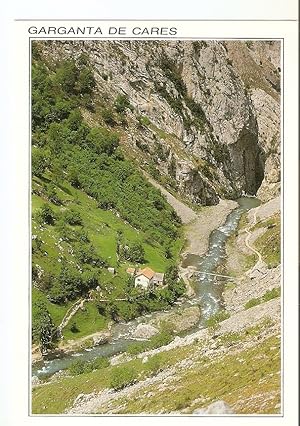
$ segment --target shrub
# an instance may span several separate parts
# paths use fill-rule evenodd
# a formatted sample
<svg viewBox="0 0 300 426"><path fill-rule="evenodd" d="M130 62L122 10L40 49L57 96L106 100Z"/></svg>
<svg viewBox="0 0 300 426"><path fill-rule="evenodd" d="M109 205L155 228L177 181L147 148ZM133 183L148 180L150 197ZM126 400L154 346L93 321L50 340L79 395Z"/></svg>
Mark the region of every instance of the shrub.
<svg viewBox="0 0 300 426"><path fill-rule="evenodd" d="M40 209L37 213L36 216L37 221L42 224L54 225L56 218L56 216L53 210L49 204L45 203Z"/></svg>
<svg viewBox="0 0 300 426"><path fill-rule="evenodd" d="M70 374L75 375L79 375L84 373L86 368L87 362L79 359L80 360L76 360L72 363L70 365L68 369L70 373Z"/></svg>
<svg viewBox="0 0 300 426"><path fill-rule="evenodd" d="M112 110L110 109L104 109L102 112L102 117L105 123L109 125L110 126L115 126L116 124L115 118Z"/></svg>
<svg viewBox="0 0 300 426"><path fill-rule="evenodd" d="M108 367L110 364L109 359L105 357L98 357L91 361L90 360L90 365L92 369L93 370L99 370Z"/></svg>
<svg viewBox="0 0 300 426"><path fill-rule="evenodd" d="M268 301L280 296L281 292L281 291L280 287L277 287L270 290L268 290L264 293L262 297L258 298L254 298L249 300L245 305L245 309L249 309L260 304Z"/></svg>
<svg viewBox="0 0 300 426"><path fill-rule="evenodd" d="M139 116L138 117L138 121L141 126L149 126L151 123L150 119L146 116L145 115L141 115Z"/></svg>
<svg viewBox="0 0 300 426"><path fill-rule="evenodd" d="M49 201L56 205L61 205L62 203L62 201L58 194L56 189L54 185L52 184L48 184L46 188L46 195Z"/></svg>
<svg viewBox="0 0 300 426"><path fill-rule="evenodd" d="M127 348L126 352L131 355L136 355L143 352L147 350L149 346L149 342L139 342L131 344L127 347Z"/></svg>
<svg viewBox="0 0 300 426"><path fill-rule="evenodd" d="M276 287L271 290L267 290L265 294L262 296L263 302L266 302L273 299L274 298L279 297L281 293L281 291L280 287Z"/></svg>
<svg viewBox="0 0 300 426"><path fill-rule="evenodd" d="M150 346L151 349L154 349L159 347L164 346L168 344L173 340L173 336L170 332L166 331L162 331L162 332L151 337L149 346Z"/></svg>
<svg viewBox="0 0 300 426"><path fill-rule="evenodd" d="M222 310L213 315L208 319L206 321L206 327L210 328L215 329L218 327L219 323L229 318L230 316L229 312L224 311L226 310Z"/></svg>
<svg viewBox="0 0 300 426"><path fill-rule="evenodd" d="M63 216L64 220L70 225L74 225L73 226L77 225L81 225L83 224L82 219L80 213L72 209L70 209L65 212Z"/></svg>
<svg viewBox="0 0 300 426"><path fill-rule="evenodd" d="M115 390L120 390L134 383L137 377L137 375L136 370L135 370L131 367L125 366L121 366L123 367L117 367L112 370L110 380L109 387Z"/></svg>
<svg viewBox="0 0 300 426"><path fill-rule="evenodd" d="M93 359L95 360L87 361L83 360L79 359L80 360L75 360L69 367L68 369L71 375L79 375L84 373L88 373L92 371L102 369L108 367L110 364L108 358L104 357L101 357L97 358Z"/></svg>
<svg viewBox="0 0 300 426"><path fill-rule="evenodd" d="M261 299L259 298L253 298L249 300L245 305L245 309L249 309L260 304L261 303Z"/></svg>
<svg viewBox="0 0 300 426"><path fill-rule="evenodd" d="M71 325L70 329L72 333L76 333L80 331L78 328L76 323L74 321Z"/></svg>
<svg viewBox="0 0 300 426"><path fill-rule="evenodd" d="M163 363L163 359L160 353L150 358L146 364L146 367L148 371L149 371L151 376L153 376L162 371Z"/></svg>
<svg viewBox="0 0 300 426"><path fill-rule="evenodd" d="M118 95L116 99L114 104L115 108L118 113L123 113L128 108L132 110L132 107L130 103L129 99L127 95Z"/></svg>
<svg viewBox="0 0 300 426"><path fill-rule="evenodd" d="M42 176L49 164L49 157L47 152L43 149L38 148L34 148L32 151L32 174L38 177Z"/></svg>

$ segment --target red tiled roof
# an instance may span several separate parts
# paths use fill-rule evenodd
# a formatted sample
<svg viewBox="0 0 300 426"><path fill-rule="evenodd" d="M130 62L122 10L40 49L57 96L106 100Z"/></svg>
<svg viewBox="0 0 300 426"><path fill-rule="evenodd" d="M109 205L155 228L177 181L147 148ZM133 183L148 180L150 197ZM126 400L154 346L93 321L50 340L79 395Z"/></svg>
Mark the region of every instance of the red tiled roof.
<svg viewBox="0 0 300 426"><path fill-rule="evenodd" d="M150 280L152 279L155 273L154 272L151 268L150 268L147 267L143 269L138 272L137 276L139 276L143 275L149 279Z"/></svg>

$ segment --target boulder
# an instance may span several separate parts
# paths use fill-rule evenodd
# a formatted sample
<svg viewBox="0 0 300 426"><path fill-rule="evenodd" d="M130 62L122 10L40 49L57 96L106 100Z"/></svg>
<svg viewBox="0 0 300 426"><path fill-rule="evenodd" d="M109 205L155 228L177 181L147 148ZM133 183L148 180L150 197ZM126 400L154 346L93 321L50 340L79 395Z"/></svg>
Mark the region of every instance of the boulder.
<svg viewBox="0 0 300 426"><path fill-rule="evenodd" d="M219 400L214 402L207 407L205 408L197 409L193 411L193 414L234 414L234 412L230 406L224 401L223 400Z"/></svg>
<svg viewBox="0 0 300 426"><path fill-rule="evenodd" d="M140 339L148 339L157 334L158 332L159 334L159 330L153 326L152 326L148 324L139 324L135 330L132 335L133 338Z"/></svg>
<svg viewBox="0 0 300 426"><path fill-rule="evenodd" d="M104 344L108 342L110 338L110 333L101 333L101 334L93 336L93 345L96 346Z"/></svg>
<svg viewBox="0 0 300 426"><path fill-rule="evenodd" d="M41 383L38 377L36 376L32 376L31 382L32 384L32 386L36 386L40 384Z"/></svg>
<svg viewBox="0 0 300 426"><path fill-rule="evenodd" d="M143 364L148 362L148 358L149 360L148 356L145 356L142 360L142 362Z"/></svg>
<svg viewBox="0 0 300 426"><path fill-rule="evenodd" d="M180 307L177 311L173 311L169 313L164 313L157 319L153 320L153 325L159 327L163 326L166 324L171 328L177 333L188 330L195 326L200 321L201 315L200 308L197 306L193 306L191 307L182 309Z"/></svg>

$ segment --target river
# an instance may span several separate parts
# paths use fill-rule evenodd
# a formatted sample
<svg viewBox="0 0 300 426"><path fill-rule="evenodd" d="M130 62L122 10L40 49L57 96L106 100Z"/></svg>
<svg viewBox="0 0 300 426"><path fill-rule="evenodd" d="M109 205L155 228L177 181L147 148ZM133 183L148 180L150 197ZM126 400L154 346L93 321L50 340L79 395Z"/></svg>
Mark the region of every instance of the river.
<svg viewBox="0 0 300 426"><path fill-rule="evenodd" d="M182 303L181 305L188 306L195 304L199 304L201 308L201 320L197 328L204 327L206 320L223 307L222 294L225 280L206 273L213 273L223 263L226 257L225 243L227 239L237 228L242 213L256 207L260 204L259 200L253 197L243 197L237 200L239 206L228 215L224 224L212 232L210 236L208 250L204 256L189 255L183 260L182 267L193 266L197 269L196 276L195 296L191 299ZM132 341L129 336L139 323L145 323L160 315L162 312L156 312L136 319L127 323L123 323L117 324L112 327L112 338L110 342L96 347L72 354L50 360L45 360L41 362L34 364L32 368L32 375L40 377L51 375L58 371L66 368L76 359L90 360L100 356L111 356L124 351ZM191 333L196 329L194 328L188 332Z"/></svg>

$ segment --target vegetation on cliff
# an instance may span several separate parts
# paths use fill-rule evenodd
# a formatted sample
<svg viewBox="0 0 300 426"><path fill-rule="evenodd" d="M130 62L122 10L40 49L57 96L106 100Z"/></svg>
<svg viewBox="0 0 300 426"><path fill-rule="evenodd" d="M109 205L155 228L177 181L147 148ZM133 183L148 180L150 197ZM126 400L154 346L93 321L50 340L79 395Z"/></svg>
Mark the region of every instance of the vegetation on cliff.
<svg viewBox="0 0 300 426"><path fill-rule="evenodd" d="M135 289L125 270L129 264L146 265L163 272L175 262L181 246L180 220L160 192L149 183L133 163L126 159L123 153L118 132L108 126L90 126L83 118L84 111L93 110L95 80L86 55L81 55L76 62L72 60L57 62L42 60L38 50L34 47L32 70L32 220L33 298L34 306L46 305L49 324L57 326L70 306L70 302L80 297L86 298L96 287L101 290L93 293L93 300L85 304L85 311L98 311L91 328L84 323L92 321L88 314L85 321L77 321L72 337L77 337L82 329L93 332L106 325L108 318L128 320L144 312L166 307L184 293L184 286L179 282L176 270L171 268L166 276L173 277L165 288L146 294ZM114 115L124 115L131 107L127 97L118 96L114 103ZM39 309L33 310L33 340L41 343ZM115 268L117 273L113 275L106 270L109 266ZM125 298L129 301L115 302L115 298ZM78 312L74 318L78 317L84 313ZM72 335L71 327L66 333ZM108 299L106 304L99 300Z"/></svg>

